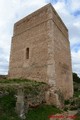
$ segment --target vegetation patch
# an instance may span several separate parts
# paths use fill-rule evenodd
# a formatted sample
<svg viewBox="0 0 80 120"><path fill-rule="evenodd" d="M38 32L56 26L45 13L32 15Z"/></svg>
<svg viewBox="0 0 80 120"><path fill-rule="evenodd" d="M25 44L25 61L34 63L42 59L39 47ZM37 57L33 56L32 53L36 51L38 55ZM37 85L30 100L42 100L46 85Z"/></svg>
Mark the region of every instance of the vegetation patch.
<svg viewBox="0 0 80 120"><path fill-rule="evenodd" d="M44 92L47 88L48 89L49 86L45 83L41 82L37 82L32 80L22 79L2 79L4 80L0 80L0 91L15 91L16 92L20 87L24 89L24 93L27 94L38 95L40 92L41 91L43 90Z"/></svg>
<svg viewBox="0 0 80 120"><path fill-rule="evenodd" d="M80 120L80 112L75 115L77 117L73 120Z"/></svg>
<svg viewBox="0 0 80 120"><path fill-rule="evenodd" d="M22 87L24 90L25 95L27 95L27 100L28 98L28 96L32 98L31 100L35 102L33 103L39 102L37 101L39 97L39 101L41 97L41 96L45 96L40 94L44 93L42 92L45 91L50 87L45 83L41 82L37 82L33 80L19 79L8 79L4 78L4 80L2 75L0 81L0 119L3 120L20 120L20 119L16 113L15 109L16 103L16 98L17 90ZM34 108L29 108L28 114L27 112L26 115L26 119L24 120L49 120L49 116L59 113L63 112L62 111L55 107L51 105L41 104L40 105ZM74 89L74 98L73 96L72 100L67 100L64 102L65 106L64 111L71 110L75 110L79 108L80 108L80 78L74 73L73 73ZM78 117L74 120L80 120L80 114L79 112L76 116ZM1 92L3 92L3 96L1 96ZM38 97L38 98L36 97L37 95Z"/></svg>
<svg viewBox="0 0 80 120"><path fill-rule="evenodd" d="M20 119L16 113L15 111L16 99L14 95L14 92L9 93L8 95L4 96L1 98L0 99L0 119L3 120L20 120ZM60 110L53 106L49 105L43 105L45 104L39 106L39 107L31 109L30 107L28 114L27 112L26 117L26 119L24 120L49 120L49 116L53 114L53 115L57 113L61 113L61 110Z"/></svg>
<svg viewBox="0 0 80 120"><path fill-rule="evenodd" d="M10 92L9 94L0 98L0 119L3 120L20 120L15 111L16 98L14 96L14 92Z"/></svg>
<svg viewBox="0 0 80 120"><path fill-rule="evenodd" d="M53 115L57 113L61 113L62 111L55 107L50 105L43 105L39 106L39 107L34 109L30 109L27 115L26 116L27 119L30 120L49 120L49 116Z"/></svg>

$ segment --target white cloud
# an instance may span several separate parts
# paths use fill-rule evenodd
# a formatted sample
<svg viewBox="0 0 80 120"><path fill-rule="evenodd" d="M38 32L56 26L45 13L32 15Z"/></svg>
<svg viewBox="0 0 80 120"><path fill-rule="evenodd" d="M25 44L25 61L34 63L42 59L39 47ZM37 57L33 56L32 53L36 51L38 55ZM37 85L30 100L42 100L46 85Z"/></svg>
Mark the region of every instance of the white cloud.
<svg viewBox="0 0 80 120"><path fill-rule="evenodd" d="M80 21L77 21L73 23L74 26L78 28L80 28Z"/></svg>
<svg viewBox="0 0 80 120"><path fill-rule="evenodd" d="M71 7L72 11L80 10L80 0L70 0L71 2Z"/></svg>

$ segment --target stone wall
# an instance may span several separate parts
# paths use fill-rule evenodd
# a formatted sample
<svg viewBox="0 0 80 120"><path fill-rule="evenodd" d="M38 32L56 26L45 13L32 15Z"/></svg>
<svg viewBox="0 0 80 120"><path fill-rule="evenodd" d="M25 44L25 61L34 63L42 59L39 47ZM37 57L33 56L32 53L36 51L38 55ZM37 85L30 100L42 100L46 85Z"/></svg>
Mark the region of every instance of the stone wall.
<svg viewBox="0 0 80 120"><path fill-rule="evenodd" d="M25 78L32 79L40 81L47 81L47 60L48 56L47 47L47 42L48 38L46 32L47 34L47 22L48 16L46 10L46 9L42 10L41 10L37 13L29 16L25 19L21 21L23 22L18 22L14 27L14 34L12 40L11 54L10 61L9 75L11 78L14 77L21 77ZM26 48L29 48L29 59L26 59Z"/></svg>
<svg viewBox="0 0 80 120"><path fill-rule="evenodd" d="M20 78L20 77L29 79L33 80L42 81L47 83L51 86L53 86L54 91L59 90L62 92L65 99L69 99L68 98L73 96L73 87L72 74L71 61L70 50L70 46L68 38L68 31L66 27L54 9L51 5L52 4L49 4L47 5L28 16L19 21L20 22L15 23L14 28L14 33L12 38L11 51L10 57L9 74L9 78ZM26 58L26 49L29 48L29 59Z"/></svg>

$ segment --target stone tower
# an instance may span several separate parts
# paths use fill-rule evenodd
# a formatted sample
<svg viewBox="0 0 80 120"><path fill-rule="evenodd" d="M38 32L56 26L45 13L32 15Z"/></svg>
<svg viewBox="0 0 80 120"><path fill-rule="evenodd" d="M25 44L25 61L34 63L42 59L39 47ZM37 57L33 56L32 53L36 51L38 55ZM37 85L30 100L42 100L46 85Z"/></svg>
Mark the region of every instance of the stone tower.
<svg viewBox="0 0 80 120"><path fill-rule="evenodd" d="M68 35L68 30L59 16L52 6L53 5L49 4L45 6L31 14L17 22L14 26L14 31L12 39L11 50L10 58L9 73L9 78L25 78L42 82L45 82L49 84L50 85L56 86L56 88L60 89L65 97L66 98L72 97L73 95L73 90L72 71L71 64L70 45Z"/></svg>

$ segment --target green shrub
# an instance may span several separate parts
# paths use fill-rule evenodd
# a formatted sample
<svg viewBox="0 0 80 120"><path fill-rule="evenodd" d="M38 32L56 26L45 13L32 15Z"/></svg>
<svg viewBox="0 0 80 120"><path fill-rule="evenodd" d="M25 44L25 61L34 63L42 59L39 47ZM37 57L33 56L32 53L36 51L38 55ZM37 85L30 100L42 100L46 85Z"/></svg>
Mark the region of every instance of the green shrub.
<svg viewBox="0 0 80 120"><path fill-rule="evenodd" d="M73 81L77 83L80 83L80 79L76 73L73 73Z"/></svg>
<svg viewBox="0 0 80 120"><path fill-rule="evenodd" d="M0 98L0 120L20 120L17 115L15 111L15 108L16 100L14 96L14 92L10 92L9 94L4 96Z"/></svg>
<svg viewBox="0 0 80 120"><path fill-rule="evenodd" d="M67 111L69 109L66 107L65 106L64 111Z"/></svg>
<svg viewBox="0 0 80 120"><path fill-rule="evenodd" d="M70 101L69 100L65 100L64 103L66 105L70 104Z"/></svg>
<svg viewBox="0 0 80 120"><path fill-rule="evenodd" d="M28 114L26 116L26 120L49 120L49 116L53 115L57 113L62 113L60 112L62 111L57 108L53 106L49 105L42 105L38 107L34 109L34 108L29 110Z"/></svg>

